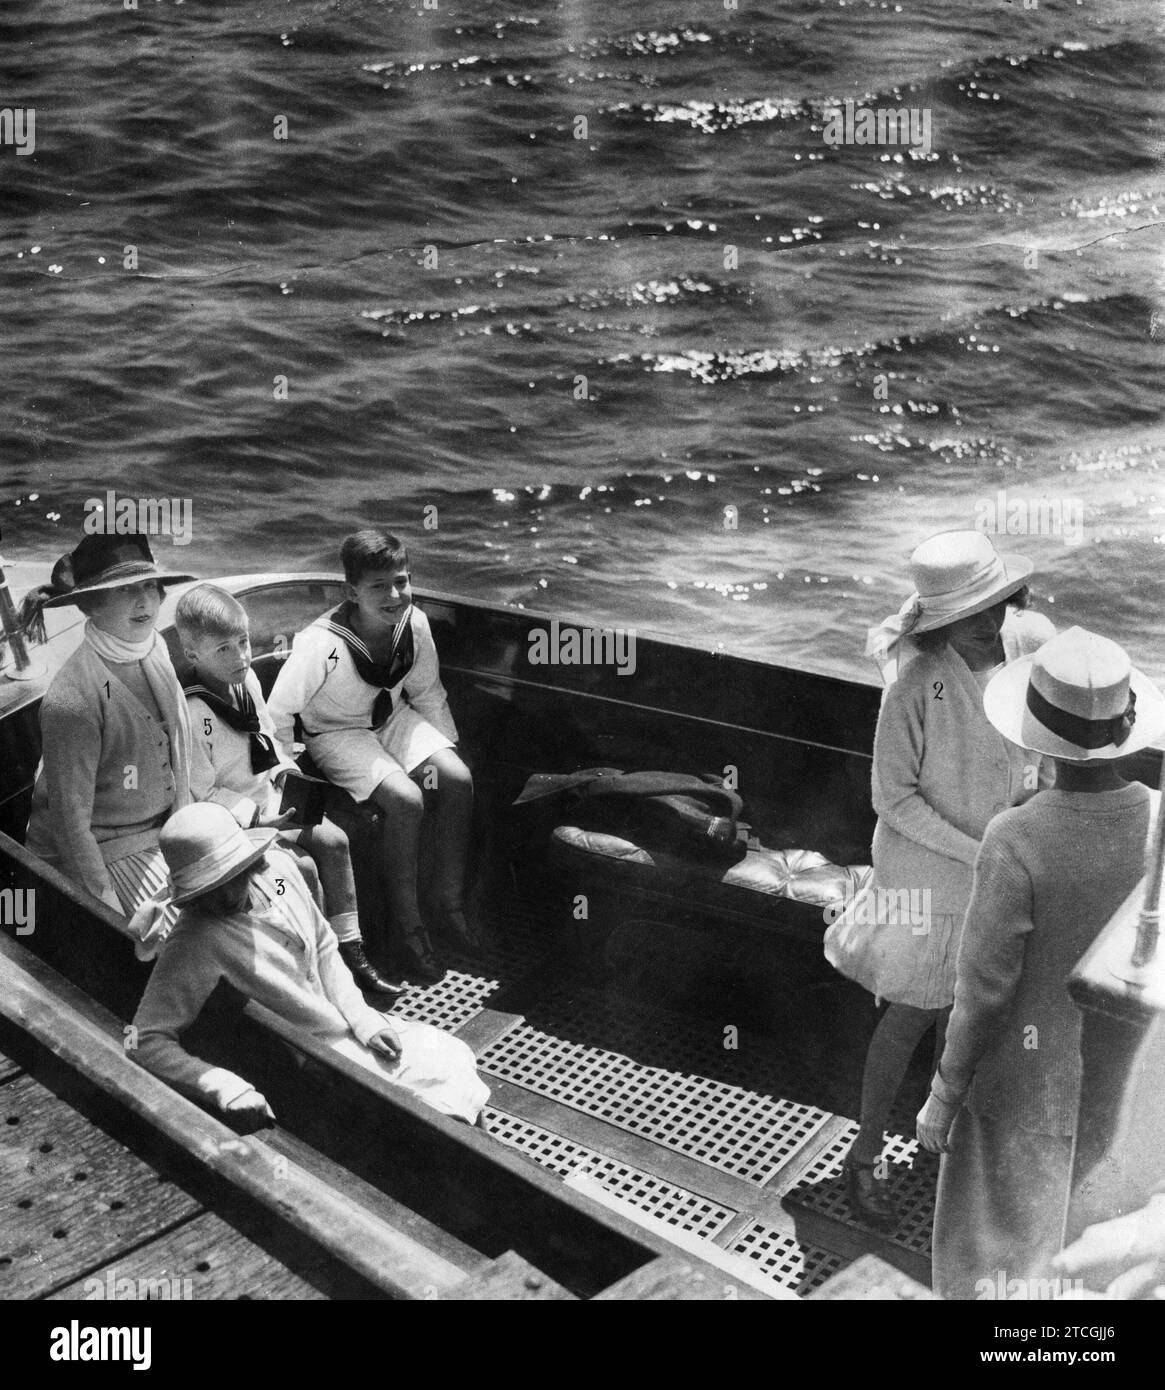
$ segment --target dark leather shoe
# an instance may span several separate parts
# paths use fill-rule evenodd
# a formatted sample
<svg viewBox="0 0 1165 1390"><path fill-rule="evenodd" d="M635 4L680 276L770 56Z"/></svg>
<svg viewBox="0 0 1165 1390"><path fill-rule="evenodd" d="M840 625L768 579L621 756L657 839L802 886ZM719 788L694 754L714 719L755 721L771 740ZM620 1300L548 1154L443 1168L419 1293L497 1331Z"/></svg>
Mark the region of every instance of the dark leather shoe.
<svg viewBox="0 0 1165 1390"><path fill-rule="evenodd" d="M437 983L444 978L446 970L437 957L427 937L421 933L411 933L404 936L402 945L397 950L396 957L398 968L403 978L410 983L428 985Z"/></svg>
<svg viewBox="0 0 1165 1390"><path fill-rule="evenodd" d="M432 915L432 924L439 937L464 954L472 957L480 955L488 944L479 923L467 916L463 907L438 907Z"/></svg>
<svg viewBox="0 0 1165 1390"><path fill-rule="evenodd" d="M849 1207L853 1216L872 1228L885 1232L892 1232L898 1224L898 1213L890 1193L888 1177L877 1177L875 1164L858 1163L847 1160L844 1166Z"/></svg>
<svg viewBox="0 0 1165 1390"><path fill-rule="evenodd" d="M364 990L398 997L405 992L405 986L391 981L380 975L367 957L362 939L339 943L339 955L353 976L359 988Z"/></svg>

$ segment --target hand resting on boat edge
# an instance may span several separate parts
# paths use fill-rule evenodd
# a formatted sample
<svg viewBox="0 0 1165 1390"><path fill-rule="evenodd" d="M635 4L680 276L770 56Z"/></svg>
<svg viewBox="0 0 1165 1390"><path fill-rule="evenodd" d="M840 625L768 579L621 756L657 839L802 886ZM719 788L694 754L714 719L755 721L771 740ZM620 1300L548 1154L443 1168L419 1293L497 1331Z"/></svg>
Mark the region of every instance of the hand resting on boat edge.
<svg viewBox="0 0 1165 1390"><path fill-rule="evenodd" d="M160 842L170 873L179 919L160 952L134 1020L138 1045L131 1053L142 1066L223 1113L261 1122L267 1103L243 1077L194 1056L181 1047L180 1035L193 1023L220 980L327 1043L338 1052L410 1092L441 1113L475 1124L490 1093L477 1074L474 1055L465 1043L435 1027L406 1019L390 1020L366 1003L340 957L335 935L319 911L291 855L273 844L273 831L244 831L224 807L198 802L175 814L162 830Z"/></svg>

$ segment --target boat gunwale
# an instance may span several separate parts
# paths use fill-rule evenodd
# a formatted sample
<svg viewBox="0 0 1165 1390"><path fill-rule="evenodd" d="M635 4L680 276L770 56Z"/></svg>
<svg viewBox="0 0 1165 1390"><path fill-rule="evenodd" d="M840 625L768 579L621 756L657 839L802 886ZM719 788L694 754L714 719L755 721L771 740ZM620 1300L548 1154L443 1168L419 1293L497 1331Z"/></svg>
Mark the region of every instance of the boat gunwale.
<svg viewBox="0 0 1165 1390"><path fill-rule="evenodd" d="M591 701L688 721L751 737L778 741L872 761L872 741L868 748L849 746L699 714L600 693L550 681L533 680L506 672L483 669L442 661L442 670L460 677ZM876 692L877 684L833 676L782 663L763 661L677 639L653 634L642 640L650 647L668 648L713 661L715 674L745 668L756 673L784 673L799 681L810 680L849 692ZM267 572L251 575L231 575L209 581L198 580L168 588L156 625L163 635L174 628L173 611L180 596L198 583L212 582L241 597L314 584L343 584L343 575L322 570L302 573ZM530 621L534 625L551 623L587 625L574 616L561 617L538 610L519 608L433 590L414 591L422 610L429 603L470 610L491 617ZM0 724L28 709L46 694L51 677L28 688L27 697L0 712ZM46 647L76 628L75 622L52 636ZM271 653L260 652L257 659L270 658Z"/></svg>
<svg viewBox="0 0 1165 1390"><path fill-rule="evenodd" d="M877 680L840 676L784 661L771 661L739 654L652 630L642 633L634 624L615 623L597 624L573 613L561 613L475 598L442 590L422 588L412 591L420 603L433 602L465 607L481 612L550 622L607 632L622 631L635 632L637 639L662 647L671 647L725 661L744 664L763 670L783 670L822 681L876 691L881 688ZM299 581L319 583L345 583L343 574L333 571L311 571L307 572L266 572L254 575L236 575L200 581L214 583L234 593L253 593ZM170 592L178 596L192 585L175 586Z"/></svg>
<svg viewBox="0 0 1165 1390"><path fill-rule="evenodd" d="M872 737L867 747L855 747L679 710L502 672L443 662L442 670L467 679L581 699L694 722L751 737L777 741L872 761ZM823 683L822 696L831 687L859 696L872 697L883 689L876 680L834 675L784 661L768 661L708 647L702 644L654 632L642 639L651 648L669 649L712 660L717 676L734 669L789 676L795 680ZM313 570L304 572L268 571L195 580L168 588L159 613L158 630L164 633L173 628L173 610L181 594L201 583L212 582L241 597L314 584L344 584L343 575L337 571ZM428 603L466 609L486 616L595 628L574 614L561 615L437 590L421 589L414 592L422 608ZM45 694L47 681L29 689L27 698L0 712L0 724L27 709ZM1165 743L1149 746L1138 755L1153 757L1165 767ZM77 626L72 624L50 638L50 643ZM602 632L620 630L617 624L595 629Z"/></svg>

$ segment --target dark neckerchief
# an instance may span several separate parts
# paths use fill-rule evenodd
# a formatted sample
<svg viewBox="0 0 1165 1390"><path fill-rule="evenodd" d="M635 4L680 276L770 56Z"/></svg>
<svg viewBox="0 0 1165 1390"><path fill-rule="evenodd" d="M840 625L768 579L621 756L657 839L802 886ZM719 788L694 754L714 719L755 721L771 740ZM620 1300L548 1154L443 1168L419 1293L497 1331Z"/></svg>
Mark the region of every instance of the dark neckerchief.
<svg viewBox="0 0 1165 1390"><path fill-rule="evenodd" d="M415 657L414 641L411 623L412 604L405 608L394 629L388 659L384 662L375 661L367 645L354 630L352 623L354 605L350 601L343 604L322 620L322 626L338 635L348 648L358 675L366 683L379 689L371 714L371 728L379 728L392 714L391 689L399 684L411 670Z"/></svg>
<svg viewBox="0 0 1165 1390"><path fill-rule="evenodd" d="M262 732L254 700L243 684L230 687L237 704L223 699L194 678L188 683L184 683L183 688L186 697L196 696L206 702L228 726L249 736L251 767L253 773L265 772L278 765L279 757L271 737Z"/></svg>

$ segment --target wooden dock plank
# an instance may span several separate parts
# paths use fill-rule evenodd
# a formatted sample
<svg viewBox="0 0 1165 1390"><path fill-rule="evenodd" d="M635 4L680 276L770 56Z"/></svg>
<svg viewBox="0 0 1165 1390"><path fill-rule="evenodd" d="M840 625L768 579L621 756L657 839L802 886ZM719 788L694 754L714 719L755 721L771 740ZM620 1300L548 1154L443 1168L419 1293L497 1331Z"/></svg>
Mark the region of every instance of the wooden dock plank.
<svg viewBox="0 0 1165 1390"><path fill-rule="evenodd" d="M14 1029L0 1025L0 1037L5 1037L5 1050L19 1059L26 1072L99 1129L131 1149L157 1172L163 1173L201 1206L214 1211L231 1227L262 1248L281 1266L292 1270L327 1298L364 1300L381 1296L367 1281L326 1256L314 1242L224 1186L198 1164L145 1128L128 1114L111 1108L105 1093L87 1083L56 1056L24 1037L20 1046L13 1044ZM0 1180L0 1230L4 1223L4 1191ZM0 1119L0 1152L3 1146L4 1126Z"/></svg>
<svg viewBox="0 0 1165 1390"><path fill-rule="evenodd" d="M379 1289L401 1297L424 1297L461 1283L466 1271L426 1247L251 1136L244 1140L218 1120L125 1057L117 1020L42 962L0 934L0 1013L45 1045L110 1099L180 1146L186 1155L229 1183L240 1196L254 1201ZM92 1257L83 1268L102 1263Z"/></svg>
<svg viewBox="0 0 1165 1390"><path fill-rule="evenodd" d="M201 1210L199 1204L33 1079L23 1075L0 1088L0 1210L0 1298L15 1299L37 1298L76 1278L81 1273L133 1249Z"/></svg>
<svg viewBox="0 0 1165 1390"><path fill-rule="evenodd" d="M152 1298L166 1300L324 1300L328 1295L295 1273L213 1213L205 1211L175 1229L80 1279L51 1293L50 1300Z"/></svg>

